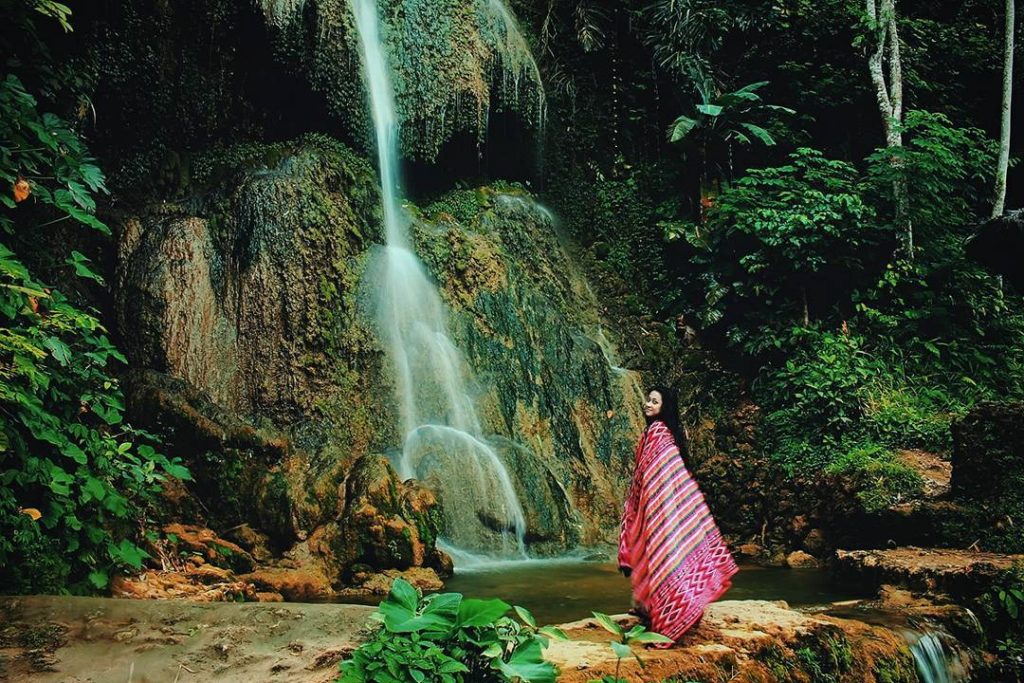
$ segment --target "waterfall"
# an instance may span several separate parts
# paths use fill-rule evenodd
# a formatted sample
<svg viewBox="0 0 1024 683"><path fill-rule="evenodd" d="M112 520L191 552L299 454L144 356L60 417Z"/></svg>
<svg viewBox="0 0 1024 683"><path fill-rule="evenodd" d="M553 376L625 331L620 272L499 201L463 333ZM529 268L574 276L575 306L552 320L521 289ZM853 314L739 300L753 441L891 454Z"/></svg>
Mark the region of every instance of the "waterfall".
<svg viewBox="0 0 1024 683"><path fill-rule="evenodd" d="M958 683L966 679L959 662L949 655L944 648L940 632L928 630L922 633L916 631L906 630L901 633L910 646L920 680L924 683Z"/></svg>
<svg viewBox="0 0 1024 683"><path fill-rule="evenodd" d="M376 137L385 226L386 245L377 254L366 275L372 315L393 369L404 445L396 464L400 477L423 480L438 494L444 514L444 544L459 550L496 557L525 557L525 516L506 467L493 448L486 442L469 388L470 370L447 330L447 311L424 267L412 249L408 235L409 223L399 204L398 160L399 124L375 0L350 0L356 24Z"/></svg>

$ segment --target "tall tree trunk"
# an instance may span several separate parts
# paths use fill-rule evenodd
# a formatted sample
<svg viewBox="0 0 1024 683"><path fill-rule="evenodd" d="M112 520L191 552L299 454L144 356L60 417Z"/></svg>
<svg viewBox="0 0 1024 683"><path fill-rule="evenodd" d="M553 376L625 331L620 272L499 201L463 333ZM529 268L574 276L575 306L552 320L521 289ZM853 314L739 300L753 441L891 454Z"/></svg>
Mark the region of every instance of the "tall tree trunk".
<svg viewBox="0 0 1024 683"><path fill-rule="evenodd" d="M875 91L887 146L891 148L902 147L903 84L900 45L896 16L895 0L866 0L866 9L874 36L874 43L868 56L868 68ZM905 176L900 172L893 184L896 226L901 235L903 249L907 258L913 259L914 251L913 227L909 217L909 194ZM899 158L894 156L892 162L895 167L901 166ZM888 83L884 66L888 60Z"/></svg>
<svg viewBox="0 0 1024 683"><path fill-rule="evenodd" d="M996 171L994 199L992 213L992 219L1001 216L1004 210L1011 135L1011 116L1014 50L1015 16L1015 0L1006 0L1005 17L1005 35L1004 58L1001 116L1000 151Z"/></svg>

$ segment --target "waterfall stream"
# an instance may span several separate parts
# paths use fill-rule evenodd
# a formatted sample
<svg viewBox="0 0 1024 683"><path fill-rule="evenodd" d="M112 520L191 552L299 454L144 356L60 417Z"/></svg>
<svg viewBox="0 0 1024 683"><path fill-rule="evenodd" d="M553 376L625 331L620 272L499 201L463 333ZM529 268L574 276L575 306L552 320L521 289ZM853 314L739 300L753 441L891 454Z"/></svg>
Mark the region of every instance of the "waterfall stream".
<svg viewBox="0 0 1024 683"><path fill-rule="evenodd" d="M961 666L954 656L947 652L943 644L942 635L938 632L930 630L923 632L904 630L903 636L910 646L914 659L919 678L924 683L959 683L966 679Z"/></svg>
<svg viewBox="0 0 1024 683"><path fill-rule="evenodd" d="M376 0L350 0L355 17L376 138L387 244L378 251L366 275L372 316L385 346L394 377L404 443L396 465L400 477L421 479L438 494L444 514L444 544L458 551L495 558L525 557L525 515L508 472L498 454L485 439L470 390L472 383L469 367L447 331L447 311L425 269L412 248L408 233L410 224L399 203L398 149L399 126Z"/></svg>

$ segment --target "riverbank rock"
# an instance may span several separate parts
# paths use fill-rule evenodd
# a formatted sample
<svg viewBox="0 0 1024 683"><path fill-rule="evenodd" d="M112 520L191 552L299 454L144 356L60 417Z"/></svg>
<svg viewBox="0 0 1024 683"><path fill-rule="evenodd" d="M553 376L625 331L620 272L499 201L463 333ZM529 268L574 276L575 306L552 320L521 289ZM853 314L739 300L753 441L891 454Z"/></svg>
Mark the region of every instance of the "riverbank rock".
<svg viewBox="0 0 1024 683"><path fill-rule="evenodd" d="M390 592L393 582L400 577L424 593L442 590L444 584L436 571L430 568L416 567L405 571L389 570L379 573L368 573L355 576L354 585L342 589L340 596L385 596Z"/></svg>
<svg viewBox="0 0 1024 683"><path fill-rule="evenodd" d="M159 555L169 554L173 557L195 556L201 559L203 563L228 569L235 572L251 571L255 565L253 557L246 551L236 544L221 538L212 530L194 525L174 523L163 526L162 530L165 541L161 545Z"/></svg>
<svg viewBox="0 0 1024 683"><path fill-rule="evenodd" d="M204 571L193 570L180 572L149 570L134 576L116 576L112 578L110 587L111 597L150 600L185 600L197 602L213 602L258 601L257 589L251 583L237 579L230 571L225 575L214 576L208 568Z"/></svg>
<svg viewBox="0 0 1024 683"><path fill-rule="evenodd" d="M793 568L810 568L815 569L819 567L819 563L817 559L806 552L798 550L790 553L786 556L786 566Z"/></svg>
<svg viewBox="0 0 1024 683"><path fill-rule="evenodd" d="M332 598L334 594L331 584L327 577L320 573L313 570L278 568L265 568L239 577L240 580L253 584L260 592L273 593L281 596L286 600L296 602L313 602L322 601Z"/></svg>
<svg viewBox="0 0 1024 683"><path fill-rule="evenodd" d="M723 601L710 605L699 625L690 631L677 647L667 650L646 650L636 645L634 651L643 661L643 668L633 659L624 659L619 674L625 680L661 681L666 680L695 681L741 680L745 681L826 680L841 682L911 683L917 681L913 658L904 640L891 630L857 621L808 614L790 609L782 602L748 601ZM610 647L610 636L593 620L584 620L562 626L573 641L552 643L546 654L561 668L559 683L582 683L616 672L616 658ZM632 617L618 616L615 620L628 629L636 622Z"/></svg>
<svg viewBox="0 0 1024 683"><path fill-rule="evenodd" d="M836 551L837 568L841 576L867 586L893 585L931 594L944 593L959 601L974 598L991 587L994 579L1017 564L1024 562L1024 556L950 549L904 547L895 549L875 550Z"/></svg>

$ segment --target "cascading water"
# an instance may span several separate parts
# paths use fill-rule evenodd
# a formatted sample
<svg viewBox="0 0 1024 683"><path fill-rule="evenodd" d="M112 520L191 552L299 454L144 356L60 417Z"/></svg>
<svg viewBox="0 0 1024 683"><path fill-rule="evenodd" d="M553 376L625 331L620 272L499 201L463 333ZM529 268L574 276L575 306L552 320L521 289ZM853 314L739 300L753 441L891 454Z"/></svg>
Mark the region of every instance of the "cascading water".
<svg viewBox="0 0 1024 683"><path fill-rule="evenodd" d="M902 635L909 645L914 658L918 675L922 683L959 683L967 679L962 668L956 660L948 654L943 645L941 634L935 631L920 632L908 630L903 630Z"/></svg>
<svg viewBox="0 0 1024 683"><path fill-rule="evenodd" d="M435 288L411 247L407 233L409 225L398 200L398 155L399 125L375 0L350 0L356 23L376 135L385 224L386 244L366 273L373 315L393 368L405 442L396 466L401 477L422 479L439 495L445 519L445 540L458 562L459 550L496 557L525 557L525 516L507 470L493 448L485 441L472 398L467 388L468 366L447 332L447 312Z"/></svg>

